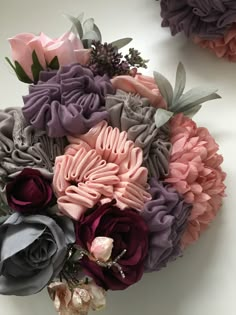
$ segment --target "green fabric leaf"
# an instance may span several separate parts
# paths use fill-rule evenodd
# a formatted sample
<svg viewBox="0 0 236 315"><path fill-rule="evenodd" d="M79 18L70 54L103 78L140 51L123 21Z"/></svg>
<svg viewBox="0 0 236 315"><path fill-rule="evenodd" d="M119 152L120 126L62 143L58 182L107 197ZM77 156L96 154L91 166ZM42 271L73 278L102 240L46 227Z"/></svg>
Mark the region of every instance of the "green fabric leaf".
<svg viewBox="0 0 236 315"><path fill-rule="evenodd" d="M177 103L179 98L180 98L184 91L186 83L186 72L184 67L182 63L180 62L178 65L176 75L175 86L174 91L173 104ZM170 108L171 110L171 105Z"/></svg>
<svg viewBox="0 0 236 315"><path fill-rule="evenodd" d="M16 70L13 64L9 58L7 57L5 57L5 59L14 71L16 71Z"/></svg>
<svg viewBox="0 0 236 315"><path fill-rule="evenodd" d="M99 41L101 42L102 41L102 37L101 32L96 24L94 22L94 28L93 28L97 35Z"/></svg>
<svg viewBox="0 0 236 315"><path fill-rule="evenodd" d="M163 75L158 72L154 71L154 78L157 85L163 98L164 98L169 108L171 106L173 98L173 89L170 83Z"/></svg>
<svg viewBox="0 0 236 315"><path fill-rule="evenodd" d="M113 47L118 47L116 48L120 49L129 44L132 40L132 38L124 38L117 40L110 43Z"/></svg>
<svg viewBox="0 0 236 315"><path fill-rule="evenodd" d="M191 109L187 110L188 111L183 112L184 115L189 117L190 118L191 118L201 109L202 105L197 105Z"/></svg>
<svg viewBox="0 0 236 315"><path fill-rule="evenodd" d="M59 57L55 56L48 65L49 68L53 70L58 70L60 66L59 63L58 58Z"/></svg>
<svg viewBox="0 0 236 315"><path fill-rule="evenodd" d="M15 71L17 76L19 80L25 83L32 84L30 83L34 83L33 82L28 76L25 72L21 65L16 61L15 62Z"/></svg>
<svg viewBox="0 0 236 315"><path fill-rule="evenodd" d="M158 108L155 114L155 118L154 116L156 127L159 128L164 125L164 124L170 120L170 119L174 114L174 113L161 108Z"/></svg>
<svg viewBox="0 0 236 315"><path fill-rule="evenodd" d="M36 53L35 50L32 53L32 57L33 63L31 67L32 75L33 73L34 82L38 82L39 78L39 73L44 70L44 69L40 63Z"/></svg>
<svg viewBox="0 0 236 315"><path fill-rule="evenodd" d="M94 19L92 18L90 18L86 20L85 21L83 24L84 33L91 32L89 31L94 31Z"/></svg>
<svg viewBox="0 0 236 315"><path fill-rule="evenodd" d="M90 31L89 31L84 34L83 39L83 40L87 39L88 40L93 40L98 41L99 39L98 35L97 34L94 30Z"/></svg>
<svg viewBox="0 0 236 315"><path fill-rule="evenodd" d="M186 111L190 109L207 101L209 101L215 99L222 98L216 93L218 89L205 88L201 87L197 87L190 90L180 97L179 101L178 102L174 107L174 112L178 113Z"/></svg>
<svg viewBox="0 0 236 315"><path fill-rule="evenodd" d="M71 31L75 33L75 34L79 36L80 39L84 38L83 37L83 28L81 22L81 16L83 19L83 14L82 14L78 17L77 18L70 15L66 15L68 14L64 15L68 18L73 25L71 29Z"/></svg>

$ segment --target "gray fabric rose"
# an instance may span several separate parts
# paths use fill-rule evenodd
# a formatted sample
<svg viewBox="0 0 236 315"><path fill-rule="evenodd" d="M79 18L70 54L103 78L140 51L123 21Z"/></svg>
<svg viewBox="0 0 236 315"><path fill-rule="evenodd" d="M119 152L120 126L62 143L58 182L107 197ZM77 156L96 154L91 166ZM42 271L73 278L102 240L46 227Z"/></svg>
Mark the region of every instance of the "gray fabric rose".
<svg viewBox="0 0 236 315"><path fill-rule="evenodd" d="M156 109L150 105L149 101L145 98L143 98L138 95L130 94L118 89L115 95L108 95L106 98L106 108L108 112L111 125L118 128L122 131L126 131L128 135L128 139L134 141L135 145L139 147L143 150L144 158L144 164L148 169L150 177L161 178L168 176L169 157L171 148L171 144L169 140L169 128L167 124L158 129L155 124L154 116L156 112Z"/></svg>
<svg viewBox="0 0 236 315"><path fill-rule="evenodd" d="M63 266L67 253L67 245L75 242L73 222L69 219L64 217L58 217L56 221L49 217L41 215L24 216L18 213L13 213L0 227L0 294L9 295L14 295L23 296L37 293L41 290L54 278L59 274Z"/></svg>

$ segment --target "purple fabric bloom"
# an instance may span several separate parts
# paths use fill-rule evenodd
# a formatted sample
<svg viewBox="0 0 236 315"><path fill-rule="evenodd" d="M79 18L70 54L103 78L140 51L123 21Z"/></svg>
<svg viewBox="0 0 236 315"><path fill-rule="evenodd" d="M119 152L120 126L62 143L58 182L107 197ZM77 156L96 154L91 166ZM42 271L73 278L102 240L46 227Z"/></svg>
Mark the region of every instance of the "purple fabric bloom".
<svg viewBox="0 0 236 315"><path fill-rule="evenodd" d="M145 271L148 272L158 270L166 266L167 263L176 259L182 253L180 245L180 240L185 229L188 217L190 213L191 205L184 202L183 198L179 195L171 185L167 184L163 184L152 178L150 181L150 192L153 199L146 203L142 215L149 228L149 246L148 255L145 264Z"/></svg>
<svg viewBox="0 0 236 315"><path fill-rule="evenodd" d="M105 95L115 93L111 83L106 75L102 76L94 76L91 70L77 64L66 66L62 66L59 71L41 72L40 77L40 82L36 85L31 85L29 89L29 95L23 97L24 102L23 113L28 122L38 129L45 130L50 137L59 137L72 134L81 134L85 133L92 127L101 121L107 119L108 115L104 108L105 100Z"/></svg>
<svg viewBox="0 0 236 315"><path fill-rule="evenodd" d="M210 39L222 36L231 25L236 22L236 1L224 0L161 0L161 15L163 19L162 26L169 26L171 30L172 36L182 31L189 37L193 35L197 35L203 38Z"/></svg>

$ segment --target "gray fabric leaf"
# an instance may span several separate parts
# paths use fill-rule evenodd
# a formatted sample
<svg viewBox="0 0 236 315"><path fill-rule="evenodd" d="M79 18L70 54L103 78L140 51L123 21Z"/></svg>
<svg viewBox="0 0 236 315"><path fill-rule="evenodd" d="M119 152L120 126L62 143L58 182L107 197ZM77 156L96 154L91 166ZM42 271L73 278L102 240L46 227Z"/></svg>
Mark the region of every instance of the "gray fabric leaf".
<svg viewBox="0 0 236 315"><path fill-rule="evenodd" d="M114 47L118 47L116 48L120 49L129 44L132 40L132 38L124 38L111 42L111 45Z"/></svg>
<svg viewBox="0 0 236 315"><path fill-rule="evenodd" d="M74 32L75 34L79 36L80 39L84 38L83 37L83 28L81 24L81 18L77 17L77 18L67 14L64 15L70 20L70 21L73 25L72 29L71 30L71 31L75 30L77 32Z"/></svg>
<svg viewBox="0 0 236 315"><path fill-rule="evenodd" d="M156 127L159 128L169 121L170 119L174 114L174 113L161 108L158 108L155 114L155 118L154 116Z"/></svg>
<svg viewBox="0 0 236 315"><path fill-rule="evenodd" d="M170 83L161 73L157 72L154 71L154 78L157 85L163 98L164 98L168 106L168 107L172 104L173 96L173 89Z"/></svg>
<svg viewBox="0 0 236 315"><path fill-rule="evenodd" d="M178 65L176 75L175 87L174 91L173 104L177 103L178 99L180 98L184 91L186 83L186 72L184 67L182 63L180 62ZM171 111L172 107L172 103L171 106L169 108Z"/></svg>

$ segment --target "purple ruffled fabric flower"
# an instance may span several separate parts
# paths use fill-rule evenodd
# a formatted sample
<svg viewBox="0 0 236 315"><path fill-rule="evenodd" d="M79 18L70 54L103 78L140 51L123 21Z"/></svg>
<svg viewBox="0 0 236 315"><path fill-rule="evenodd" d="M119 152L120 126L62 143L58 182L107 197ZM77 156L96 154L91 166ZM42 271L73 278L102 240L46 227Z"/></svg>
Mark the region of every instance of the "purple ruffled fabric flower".
<svg viewBox="0 0 236 315"><path fill-rule="evenodd" d="M225 32L236 20L236 1L230 0L161 0L161 15L163 19L162 26L169 26L171 30L172 36L182 31L189 37L193 35L197 35L203 38L210 39L222 36Z"/></svg>
<svg viewBox="0 0 236 315"><path fill-rule="evenodd" d="M102 76L94 76L91 70L77 64L67 66L63 66L57 71L48 72L44 71L40 73L40 82L36 85L31 85L29 89L29 95L23 97L24 102L23 113L28 122L38 129L45 130L50 137L61 137L66 135L86 133L89 129L101 121L109 117L104 107L106 95L115 93L109 79L106 75Z"/></svg>
<svg viewBox="0 0 236 315"><path fill-rule="evenodd" d="M171 185L167 184L163 184L152 177L150 181L150 192L153 199L146 203L142 215L149 228L149 249L145 264L145 271L148 272L159 270L163 267L165 267L167 263L174 260L182 254L180 243L181 238L186 226L191 209L191 205L184 202L183 198L179 195Z"/></svg>

